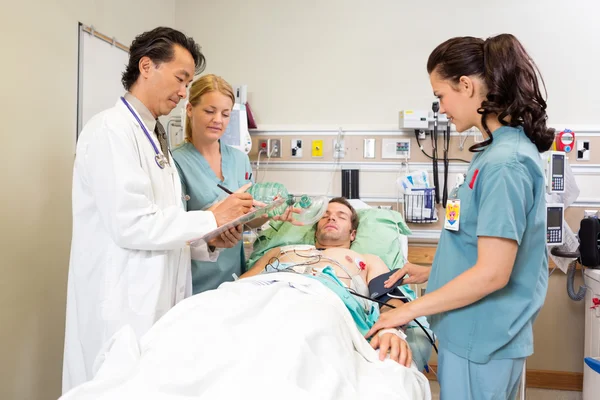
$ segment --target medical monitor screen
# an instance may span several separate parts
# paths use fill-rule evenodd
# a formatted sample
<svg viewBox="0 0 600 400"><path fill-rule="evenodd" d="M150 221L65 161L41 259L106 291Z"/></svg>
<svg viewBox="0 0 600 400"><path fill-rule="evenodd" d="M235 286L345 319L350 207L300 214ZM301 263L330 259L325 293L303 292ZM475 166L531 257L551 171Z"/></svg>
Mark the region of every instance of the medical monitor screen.
<svg viewBox="0 0 600 400"><path fill-rule="evenodd" d="M562 155L556 155L556 154L552 156L553 158L553 162L552 175L555 176L563 176L564 174L564 156Z"/></svg>
<svg viewBox="0 0 600 400"><path fill-rule="evenodd" d="M549 207L547 210L547 227L550 228L558 228L562 226L561 222L562 220L562 209L559 207Z"/></svg>
<svg viewBox="0 0 600 400"><path fill-rule="evenodd" d="M242 146L242 139L240 129L240 110L233 109L230 114L230 120L226 130L221 138L221 142L228 145L233 146Z"/></svg>

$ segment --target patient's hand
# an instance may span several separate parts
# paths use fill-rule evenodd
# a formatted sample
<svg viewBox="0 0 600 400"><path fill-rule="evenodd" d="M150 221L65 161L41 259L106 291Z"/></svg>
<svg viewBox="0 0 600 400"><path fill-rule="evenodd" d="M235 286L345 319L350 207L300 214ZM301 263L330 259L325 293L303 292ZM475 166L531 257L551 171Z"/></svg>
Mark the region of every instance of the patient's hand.
<svg viewBox="0 0 600 400"><path fill-rule="evenodd" d="M298 214L304 211L300 208L296 208L291 206L285 210L283 214L279 215L273 217L273 220L280 221L288 222L294 225L300 226L304 225L303 223L299 221L294 218L294 214Z"/></svg>
<svg viewBox="0 0 600 400"><path fill-rule="evenodd" d="M393 333L386 333L380 336L379 334L374 335L370 343L374 350L380 348L379 356L380 360L384 360L389 350L391 359L407 367L410 367L412 362L412 352L407 342L403 339Z"/></svg>

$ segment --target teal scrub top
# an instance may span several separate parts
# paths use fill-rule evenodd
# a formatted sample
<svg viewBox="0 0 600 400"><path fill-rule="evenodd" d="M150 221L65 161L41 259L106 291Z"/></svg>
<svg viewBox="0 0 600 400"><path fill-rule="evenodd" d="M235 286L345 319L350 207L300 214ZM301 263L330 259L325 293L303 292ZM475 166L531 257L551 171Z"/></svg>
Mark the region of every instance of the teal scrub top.
<svg viewBox="0 0 600 400"><path fill-rule="evenodd" d="M172 151L172 155L177 167L181 181L183 193L189 197L186 203L187 210L203 210L209 208L212 204L225 198L227 194L216 185L220 184L233 191L251 181L252 169L247 155L236 149L220 142L221 164L224 181L221 181L210 167L206 159L197 150L192 143L186 142ZM234 280L232 274L241 275L246 269L242 240L232 248L222 250L216 262L203 262L192 259L192 281L194 294L217 288L221 283Z"/></svg>
<svg viewBox="0 0 600 400"><path fill-rule="evenodd" d="M548 281L546 238L545 177L540 155L536 147L525 134L522 128L502 127L493 132L493 143L474 156L463 183L456 193L461 205L459 231L442 230L427 287L428 293L437 289L476 264L477 258L477 240L479 236L507 238L516 241L519 245L513 270L508 283L505 287L466 307L431 316L429 321L440 342L440 346L462 357L478 363L485 363L492 359L521 358L533 354L533 338L532 325L545 299Z"/></svg>

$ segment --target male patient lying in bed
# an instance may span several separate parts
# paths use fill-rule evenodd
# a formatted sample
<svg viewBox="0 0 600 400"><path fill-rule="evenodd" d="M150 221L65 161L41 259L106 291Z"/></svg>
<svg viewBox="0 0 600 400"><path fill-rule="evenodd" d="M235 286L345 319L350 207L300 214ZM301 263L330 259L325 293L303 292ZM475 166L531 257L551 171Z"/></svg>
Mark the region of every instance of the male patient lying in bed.
<svg viewBox="0 0 600 400"><path fill-rule="evenodd" d="M315 241L315 247L306 245L277 247L266 252L242 278L256 275L263 272L287 271L325 277L321 280L335 291L335 287L330 284L337 281L338 286L345 287L360 295L368 297L369 293L368 284L373 278L389 272L388 268L378 256L369 254L360 254L350 249L351 244L355 237L359 223L357 213L345 198L335 198L330 201L327 210L316 226ZM383 332L379 335L375 335L370 345L375 349L380 348L380 358L383 359L389 351L390 358L406 366L410 366L412 359L411 350L406 341L404 333L401 329L399 332ZM320 273L325 267L329 267L330 275ZM383 306L382 312L391 308Z"/></svg>
<svg viewBox="0 0 600 400"><path fill-rule="evenodd" d="M186 398L202 399L233 398L352 400L379 398L390 400L431 400L429 383L418 367L406 368L411 359L411 351L405 341L393 333L376 334L370 346L363 336L380 314L376 303L350 295L348 288L368 296L367 282L388 269L378 257L359 254L348 249L356 230L355 213L343 198L330 202L327 213L318 224L316 243L318 249L290 251L278 248L271 251L246 274L247 278L222 284L219 288L193 296L179 303L162 317L141 339L127 326L114 336L97 359L99 370L93 380L67 393L63 400L140 399L176 400ZM293 265L308 269L309 274L284 272L259 274L264 270L284 269ZM353 301L362 301L353 308L349 305ZM380 346L379 355L371 348ZM392 360L385 359L388 351Z"/></svg>

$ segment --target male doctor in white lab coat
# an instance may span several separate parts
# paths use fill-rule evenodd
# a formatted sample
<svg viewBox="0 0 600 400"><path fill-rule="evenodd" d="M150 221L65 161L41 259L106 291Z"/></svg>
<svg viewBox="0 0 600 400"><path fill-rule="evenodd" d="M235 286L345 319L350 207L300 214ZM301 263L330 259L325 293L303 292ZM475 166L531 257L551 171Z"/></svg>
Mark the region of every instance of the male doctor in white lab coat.
<svg viewBox="0 0 600 400"><path fill-rule="evenodd" d="M245 193L232 194L212 211L184 211L180 181L173 161L169 154L158 117L169 114L186 95L186 88L196 74L204 68L205 60L194 40L171 28L156 28L137 37L131 45L129 63L123 75L122 81L127 92L123 99L118 99L114 107L98 114L87 123L78 139L73 180L73 232L68 283L63 382L63 393L93 377L102 360L102 349L120 328L129 325L139 338L165 313L179 301L191 294L190 253L197 259L214 261L219 255L215 247L231 247L241 238L240 230L233 229L210 243L191 248L186 243L250 211L253 197Z"/></svg>

